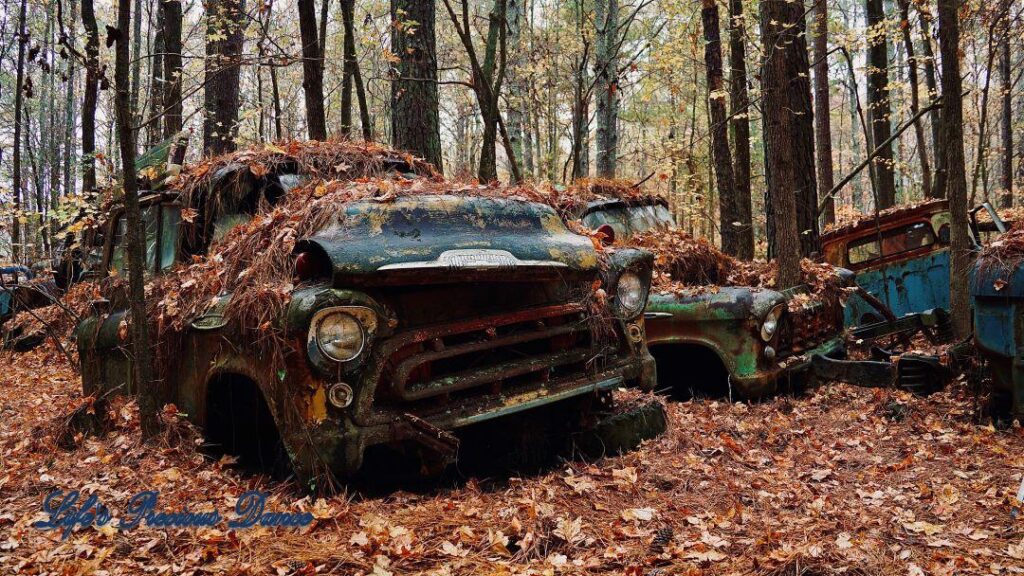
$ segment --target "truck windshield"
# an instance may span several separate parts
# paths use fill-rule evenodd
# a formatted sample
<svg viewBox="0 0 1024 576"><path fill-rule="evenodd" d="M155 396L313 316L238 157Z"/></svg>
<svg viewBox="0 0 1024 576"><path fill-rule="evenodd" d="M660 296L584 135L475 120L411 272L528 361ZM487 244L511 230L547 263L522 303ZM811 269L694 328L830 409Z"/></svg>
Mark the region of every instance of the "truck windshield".
<svg viewBox="0 0 1024 576"><path fill-rule="evenodd" d="M651 230L667 228L674 226L674 221L670 211L666 206L658 204L628 207L620 206L595 211L584 216L583 223L589 228L595 230L606 224L612 227L618 238L625 238Z"/></svg>
<svg viewBox="0 0 1024 576"><path fill-rule="evenodd" d="M144 224L146 241L145 268L148 271L169 269L175 262L178 226L181 221L180 207L173 205L153 205L142 208L142 216ZM125 255L127 221L123 213L118 219L114 228L113 247L109 268L116 269L122 275L127 272L127 261ZM155 267L159 256L159 268Z"/></svg>

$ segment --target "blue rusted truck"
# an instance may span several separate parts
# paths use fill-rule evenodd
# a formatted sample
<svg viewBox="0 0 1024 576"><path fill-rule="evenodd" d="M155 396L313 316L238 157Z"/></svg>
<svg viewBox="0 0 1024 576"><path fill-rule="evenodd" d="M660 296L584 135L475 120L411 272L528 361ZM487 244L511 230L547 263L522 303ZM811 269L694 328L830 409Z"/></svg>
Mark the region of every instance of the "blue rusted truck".
<svg viewBox="0 0 1024 576"><path fill-rule="evenodd" d="M854 271L860 291L848 300L845 311L845 325L853 329L854 336L868 338L931 327L944 334L950 329L947 311L950 305L950 217L948 200L937 200L883 211L877 218L869 216L851 224L828 231L822 235L823 254L827 262ZM985 202L970 212L970 226L975 246L980 249L983 233L1005 233L1006 227L992 207Z"/></svg>
<svg viewBox="0 0 1024 576"><path fill-rule="evenodd" d="M995 396L993 406L996 412L1007 413L1013 418L1024 419L1024 267L1019 257L1005 258L993 252L1001 246L995 245L983 252L971 269L970 284L972 294L974 342L979 355L987 361L994 387ZM1020 238L1020 232L1016 231L1010 234L1016 237L1007 240L1011 242Z"/></svg>

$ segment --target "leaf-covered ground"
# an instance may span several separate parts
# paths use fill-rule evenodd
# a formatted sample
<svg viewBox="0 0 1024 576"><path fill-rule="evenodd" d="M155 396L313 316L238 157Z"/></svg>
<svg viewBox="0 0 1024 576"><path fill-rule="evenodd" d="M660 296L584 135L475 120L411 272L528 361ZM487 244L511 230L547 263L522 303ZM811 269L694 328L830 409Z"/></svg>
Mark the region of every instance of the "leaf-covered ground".
<svg viewBox="0 0 1024 576"><path fill-rule="evenodd" d="M141 445L134 406L121 404L115 429L102 438L78 438L71 449L59 448L56 436L67 413L81 403L77 375L61 354L42 351L0 358L0 567L6 572L79 574L88 573L599 574L1008 574L1024 572L1024 520L1011 518L1015 493L1024 471L1024 435L1019 428L1001 431L975 423L972 398L957 387L924 400L897 393L830 385L798 398L784 397L755 405L708 402L670 403L670 432L627 455L590 463L578 461L557 464L546 472L524 477L470 479L460 484L367 496L348 494L325 499L310 498L291 485L236 473L226 461L214 462L196 452L187 428L178 439L169 434L156 445ZM95 493L117 516L134 492L159 488L161 510L231 510L238 495L256 487L272 493L268 510L309 510L316 518L310 529L186 530L89 528L76 530L63 541L59 532L34 529L44 496L55 488Z"/></svg>

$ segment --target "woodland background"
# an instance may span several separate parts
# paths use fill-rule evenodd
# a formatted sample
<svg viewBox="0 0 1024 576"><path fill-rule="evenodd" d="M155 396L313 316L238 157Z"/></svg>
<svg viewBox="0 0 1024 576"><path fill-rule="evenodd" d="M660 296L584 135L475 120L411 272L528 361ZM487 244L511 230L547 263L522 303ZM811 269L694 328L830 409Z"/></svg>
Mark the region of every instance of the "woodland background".
<svg viewBox="0 0 1024 576"><path fill-rule="evenodd" d="M812 67L818 196L858 166L879 143L938 98L942 71L936 5L918 0L798 2L641 0L367 0L211 0L207 2L131 0L130 102L138 152L182 130L190 135L187 160L255 143L294 138L368 138L408 148L441 165L447 177L567 183L582 176L624 177L668 196L680 224L688 231L720 242L727 251L749 257L751 242L731 239L751 222L757 256L765 256L766 234L763 66L768 55L764 25L781 20L790 6L791 40ZM98 205L94 191L112 187L120 176L114 82L114 46L119 35L116 3L105 0L2 0L0 11L0 258L32 261L50 256L71 217ZM1021 128L1021 8L1016 0L954 3L959 17L966 183L969 203L988 199L1009 207L1021 164L1012 141ZM880 208L943 194L940 110L926 112L835 196L839 217L872 211L877 190Z"/></svg>

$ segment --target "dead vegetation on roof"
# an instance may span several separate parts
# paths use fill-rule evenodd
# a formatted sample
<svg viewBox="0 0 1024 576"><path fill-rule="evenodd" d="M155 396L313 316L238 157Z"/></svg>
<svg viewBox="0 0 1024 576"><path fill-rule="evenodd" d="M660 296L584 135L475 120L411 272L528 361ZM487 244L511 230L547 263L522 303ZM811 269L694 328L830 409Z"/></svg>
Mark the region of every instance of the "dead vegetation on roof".
<svg viewBox="0 0 1024 576"><path fill-rule="evenodd" d="M569 218L574 217L588 205L592 202L603 200L619 200L628 204L643 203L661 199L661 197L646 191L633 181L620 179L584 178L563 189L551 187L546 187L544 191L547 197L546 201Z"/></svg>
<svg viewBox="0 0 1024 576"><path fill-rule="evenodd" d="M870 222L874 222L877 216L872 212L866 213L848 205L843 209L837 210L835 223L827 225L822 231L822 235L833 235L849 231ZM939 206L947 201L941 200L930 200L917 203L897 205L878 212L878 218L887 218L909 213L930 205Z"/></svg>
<svg viewBox="0 0 1024 576"><path fill-rule="evenodd" d="M1016 226L985 246L979 256L979 265L987 267L1000 267L1007 269L1014 267L1024 259L1024 227Z"/></svg>
<svg viewBox="0 0 1024 576"><path fill-rule="evenodd" d="M714 291L721 287L749 287L757 289L775 289L777 267L774 262L744 261L732 257L722 252L705 239L694 237L680 229L667 230L655 230L636 235L629 239L628 245L650 250L655 256L654 290L662 293L695 294L705 291ZM828 309L837 310L848 295L841 278L834 267L804 259L801 264L804 283L808 286L811 300L822 302ZM792 301L800 304L804 303L799 298Z"/></svg>

